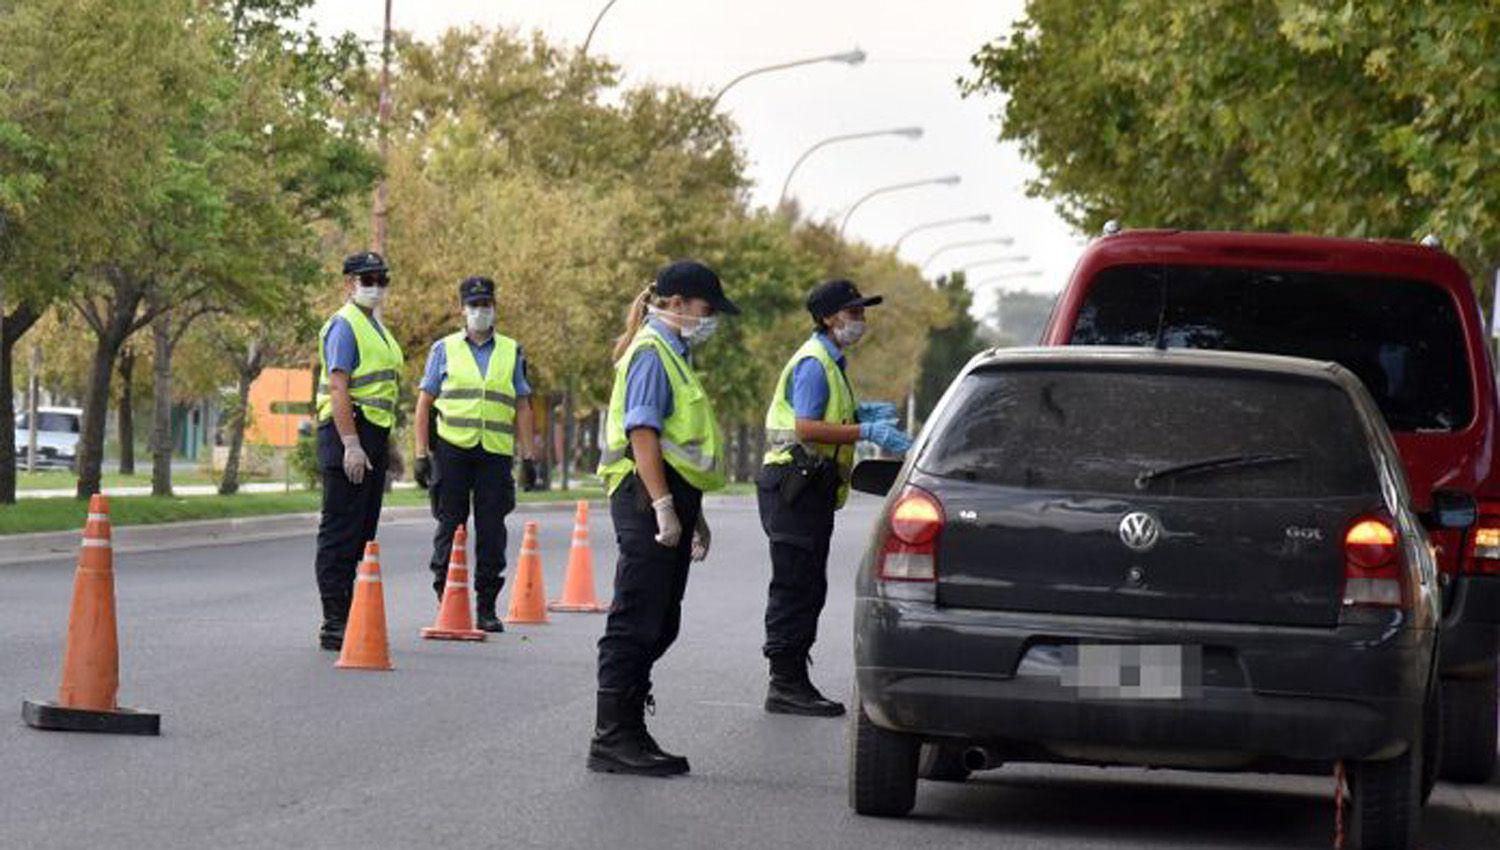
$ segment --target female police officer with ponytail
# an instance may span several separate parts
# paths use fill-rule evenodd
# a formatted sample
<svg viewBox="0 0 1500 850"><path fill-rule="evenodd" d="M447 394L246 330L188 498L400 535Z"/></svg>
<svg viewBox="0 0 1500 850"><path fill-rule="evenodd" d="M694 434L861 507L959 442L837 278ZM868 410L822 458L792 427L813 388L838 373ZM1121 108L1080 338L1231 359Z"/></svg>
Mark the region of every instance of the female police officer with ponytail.
<svg viewBox="0 0 1500 850"><path fill-rule="evenodd" d="M736 315L740 310L726 297L716 273L698 262L678 261L660 270L654 283L634 300L627 315L625 331L617 342L615 376L606 422L606 438L599 469L608 491L618 550L613 602L599 647L596 726L587 766L596 771L663 776L688 772L687 759L663 751L647 732L643 716L651 698L651 669L676 638L690 561L706 558L710 533L701 511L703 493L724 486L719 466L722 445L714 410L693 368L690 350L712 336L720 314Z"/></svg>

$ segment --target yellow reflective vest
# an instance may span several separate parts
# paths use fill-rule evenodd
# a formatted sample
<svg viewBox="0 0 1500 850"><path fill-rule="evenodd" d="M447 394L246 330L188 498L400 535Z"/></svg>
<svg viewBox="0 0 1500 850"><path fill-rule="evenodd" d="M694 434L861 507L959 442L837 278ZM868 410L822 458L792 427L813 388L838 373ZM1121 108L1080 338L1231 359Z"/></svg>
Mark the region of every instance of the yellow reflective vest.
<svg viewBox="0 0 1500 850"><path fill-rule="evenodd" d="M800 442L808 453L833 459L838 468L840 483L835 506L840 508L846 501L849 488L848 483L853 462L854 446L849 444L825 444L799 441L795 430L796 412L787 398L788 384L797 365L807 358L814 358L822 366L829 389L829 397L822 420L834 424L854 424L857 420L857 402L846 375L818 337L814 334L796 351L781 372L765 420L765 432L768 449L762 461L769 465L792 463L790 448Z"/></svg>
<svg viewBox="0 0 1500 850"><path fill-rule="evenodd" d="M615 378L606 420L606 438L598 471L611 494L636 467L629 453L629 439L624 427L626 386L629 367L637 352L648 346L655 350L666 372L673 395L673 410L664 422L660 440L664 460L692 486L705 493L724 487L725 477L719 466L723 442L712 404L693 369L655 328L648 324L639 330L624 354L616 363Z"/></svg>
<svg viewBox="0 0 1500 850"><path fill-rule="evenodd" d="M454 446L467 449L481 444L486 452L502 455L513 455L516 408L514 377L518 348L514 340L499 334L493 335L494 347L487 365L487 374L481 374L465 332L460 331L443 338L446 360L446 373L435 406L439 414L437 429L439 437Z"/></svg>
<svg viewBox="0 0 1500 850"><path fill-rule="evenodd" d="M325 351L326 340L335 317L344 319L352 329L358 350L359 361L349 379L349 395L354 406L370 424L389 429L394 425L398 393L398 381L404 366L404 353L388 328L384 335L360 308L351 302L346 304L327 321L320 330L318 352L321 369L316 396L317 417L320 423L332 419L332 401L329 389L330 378Z"/></svg>

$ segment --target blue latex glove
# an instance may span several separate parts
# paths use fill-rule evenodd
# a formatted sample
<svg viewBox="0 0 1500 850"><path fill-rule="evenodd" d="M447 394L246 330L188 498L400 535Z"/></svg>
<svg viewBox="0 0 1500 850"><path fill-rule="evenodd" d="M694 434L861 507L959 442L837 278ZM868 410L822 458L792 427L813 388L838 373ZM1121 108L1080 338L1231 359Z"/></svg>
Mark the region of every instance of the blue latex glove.
<svg viewBox="0 0 1500 850"><path fill-rule="evenodd" d="M912 438L891 422L879 421L881 422L864 422L860 424L860 439L871 442L886 451L895 454L904 454L912 444Z"/></svg>
<svg viewBox="0 0 1500 850"><path fill-rule="evenodd" d="M886 402L862 402L857 405L856 414L856 420L861 423L886 422L899 422L899 415L897 407L894 403Z"/></svg>

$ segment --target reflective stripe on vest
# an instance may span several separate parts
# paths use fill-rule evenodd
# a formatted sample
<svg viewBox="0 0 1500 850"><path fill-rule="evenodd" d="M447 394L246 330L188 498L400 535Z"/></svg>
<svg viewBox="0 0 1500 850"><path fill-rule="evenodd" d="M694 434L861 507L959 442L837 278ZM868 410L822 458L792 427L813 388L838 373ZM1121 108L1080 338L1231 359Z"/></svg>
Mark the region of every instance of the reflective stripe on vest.
<svg viewBox="0 0 1500 850"><path fill-rule="evenodd" d="M624 429L626 383L631 363L640 349L649 346L656 352L665 369L673 396L672 412L662 424L660 442L664 460L696 489L704 492L720 489L726 480L719 466L722 441L713 407L696 374L665 338L648 324L639 330L624 355L616 364L616 375L606 416L605 440L598 472L604 479L610 493L636 468L629 451L629 438Z"/></svg>
<svg viewBox="0 0 1500 850"><path fill-rule="evenodd" d="M497 334L493 336L493 349L484 374L480 373L477 360L464 332L457 332L442 339L448 368L435 403L439 416L437 423L437 435L450 444L463 448L478 446L493 454L513 455L516 411L514 376L519 349L513 339Z"/></svg>
<svg viewBox="0 0 1500 850"><path fill-rule="evenodd" d="M811 454L832 458L838 466L841 484L836 499L836 506L842 506L847 498L849 477L854 453L852 445L804 442L798 438L795 428L796 411L787 399L788 387L797 365L807 358L815 359L822 366L830 395L821 421L836 424L854 424L857 407L854 394L845 374L818 336L814 335L798 348L781 372L765 420L765 433L768 447L762 461L768 465L791 463L792 458L789 449L799 443Z"/></svg>
<svg viewBox="0 0 1500 850"><path fill-rule="evenodd" d="M346 303L334 316L347 322L354 336L359 359L353 373L348 376L348 389L351 402L366 420L379 427L388 428L394 426L399 387L399 380L404 364L404 355L399 344L387 328L384 335L363 311L352 303ZM319 335L319 352L320 374L316 394L317 416L320 423L332 419L332 402L329 373L325 356L326 338L334 322L332 317L324 325Z"/></svg>

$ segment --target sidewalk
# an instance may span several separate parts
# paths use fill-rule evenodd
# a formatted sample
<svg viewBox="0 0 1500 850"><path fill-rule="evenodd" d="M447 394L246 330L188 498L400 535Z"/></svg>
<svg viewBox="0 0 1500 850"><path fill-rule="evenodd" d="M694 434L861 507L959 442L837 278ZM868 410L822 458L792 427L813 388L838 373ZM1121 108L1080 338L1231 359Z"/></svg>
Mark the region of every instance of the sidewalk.
<svg viewBox="0 0 1500 850"><path fill-rule="evenodd" d="M116 555L166 551L306 536L310 547L316 533L319 516L316 512L265 516L128 526L112 529L113 550ZM0 536L0 567L48 560L72 558L78 550L81 531L65 531ZM432 523L430 512L426 506L385 508L381 519L382 527ZM567 513L575 510L576 502L518 503L513 516L546 513ZM709 496L704 500L706 505L754 507L754 496ZM604 506L603 500L590 500L592 508Z"/></svg>

